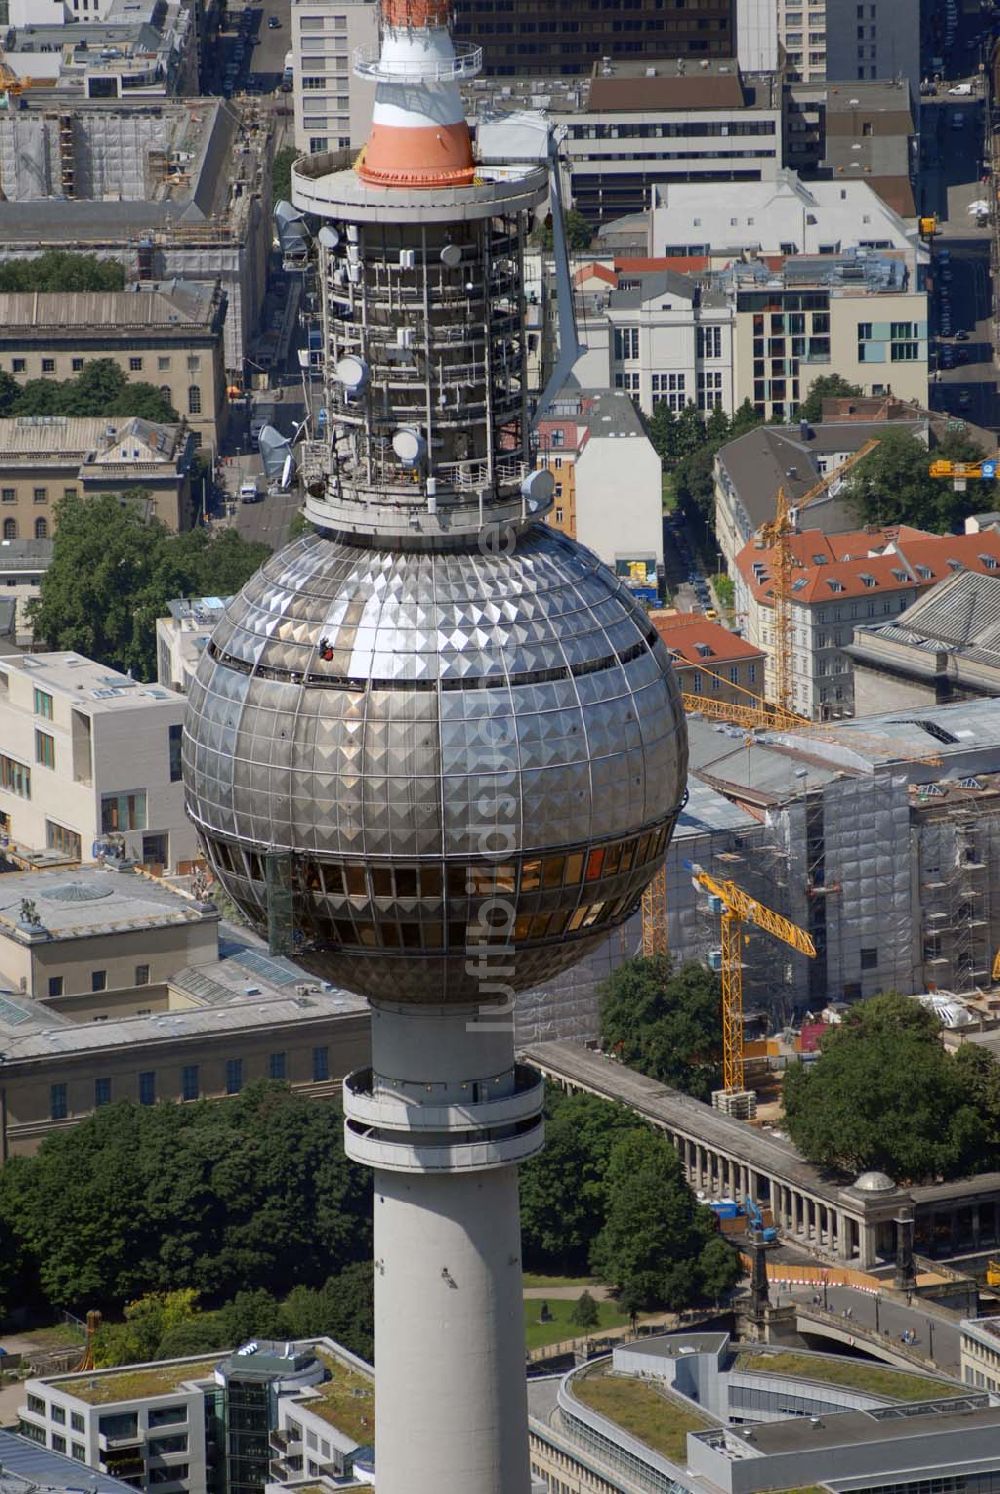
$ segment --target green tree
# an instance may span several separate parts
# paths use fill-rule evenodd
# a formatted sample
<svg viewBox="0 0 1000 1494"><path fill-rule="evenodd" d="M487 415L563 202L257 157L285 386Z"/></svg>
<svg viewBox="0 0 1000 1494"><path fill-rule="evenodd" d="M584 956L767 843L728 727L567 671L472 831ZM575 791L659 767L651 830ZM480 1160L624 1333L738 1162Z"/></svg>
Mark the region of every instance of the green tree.
<svg viewBox="0 0 1000 1494"><path fill-rule="evenodd" d="M269 1292L262 1288L253 1290L237 1292L234 1298L220 1309L220 1317L229 1343L235 1348L255 1338L280 1339L288 1332L287 1322L282 1306Z"/></svg>
<svg viewBox="0 0 1000 1494"><path fill-rule="evenodd" d="M571 1317L571 1321L577 1326L587 1329L598 1327L600 1321L598 1305L591 1293L585 1289L575 1303Z"/></svg>
<svg viewBox="0 0 1000 1494"><path fill-rule="evenodd" d="M600 993L600 1031L602 1046L630 1066L670 1086L705 1100L721 1085L721 992L717 976L691 961L674 972L668 956L637 957L623 963L605 982Z"/></svg>
<svg viewBox="0 0 1000 1494"><path fill-rule="evenodd" d="M102 1108L74 1128L47 1136L35 1156L6 1165L0 1172L0 1228L16 1233L42 1294L55 1307L112 1309L145 1295L189 1289L214 1302L226 1302L242 1291L288 1292L296 1282L314 1286L327 1280L332 1262L345 1266L368 1255L370 1238L370 1193L366 1176L346 1162L342 1143L342 1118L336 1105L293 1094L284 1085L259 1083L226 1104L136 1106L128 1102Z"/></svg>
<svg viewBox="0 0 1000 1494"><path fill-rule="evenodd" d="M676 425L676 416L664 398L655 403L652 415L646 421L647 433L652 444L664 465L670 464L677 456L675 439Z"/></svg>
<svg viewBox="0 0 1000 1494"><path fill-rule="evenodd" d="M740 1267L734 1251L728 1273L718 1249L710 1211L697 1204L684 1178L680 1160L667 1138L644 1127L621 1138L615 1145L608 1166L608 1204L605 1224L593 1247L591 1260L596 1273L617 1289L629 1309L680 1309L708 1296L717 1296L738 1278Z"/></svg>
<svg viewBox="0 0 1000 1494"><path fill-rule="evenodd" d="M49 249L31 259L12 259L0 263L0 292L28 291L61 292L122 290L125 284L125 271L121 263L114 260L101 259L94 255L54 249Z"/></svg>
<svg viewBox="0 0 1000 1494"><path fill-rule="evenodd" d="M137 417L160 422L176 422L179 417L167 399L149 382L130 382L123 371L113 360L105 358L88 361L78 375L62 382L48 379L31 380L19 387L10 402L10 413L23 416L57 415L92 417Z"/></svg>
<svg viewBox="0 0 1000 1494"><path fill-rule="evenodd" d="M710 446L706 442L679 461L675 470L677 500L689 516L697 516L706 530L711 533L714 517L714 453Z"/></svg>
<svg viewBox="0 0 1000 1494"><path fill-rule="evenodd" d="M165 1334L196 1319L196 1294L190 1289L179 1289L174 1291L149 1293L125 1305L122 1323L104 1322L98 1331L95 1344L95 1360L98 1368L141 1362L159 1357L160 1344Z"/></svg>
<svg viewBox="0 0 1000 1494"><path fill-rule="evenodd" d="M522 1242L525 1261L533 1269L576 1274L585 1270L592 1244L603 1223L606 1203L605 1173L612 1148L617 1138L636 1127L635 1117L623 1107L584 1093L567 1094L550 1085L546 1095L546 1148L522 1167L520 1175Z"/></svg>
<svg viewBox="0 0 1000 1494"><path fill-rule="evenodd" d="M785 1074L784 1103L789 1135L806 1157L821 1165L854 1174L870 1169L883 1170L902 1183L955 1175L974 1149L978 1133L976 1114L957 1059L942 1050L938 1021L913 999L888 993L851 1006L844 1023L828 1030L821 1039L819 1056L809 1068L795 1066Z"/></svg>
<svg viewBox="0 0 1000 1494"><path fill-rule="evenodd" d="M227 1350L235 1346L228 1335L222 1311L200 1312L191 1319L180 1322L165 1332L157 1348L155 1359L170 1359Z"/></svg>
<svg viewBox="0 0 1000 1494"><path fill-rule="evenodd" d="M583 215L575 209L569 209L563 213L563 222L569 253L582 253L590 246L593 236L593 230ZM534 245L550 252L553 247L553 234L551 214L532 231L531 240Z"/></svg>
<svg viewBox="0 0 1000 1494"><path fill-rule="evenodd" d="M714 452L729 439L731 432L731 423L729 417L721 406L714 406L709 413L705 422L705 438L706 442Z"/></svg>
<svg viewBox="0 0 1000 1494"><path fill-rule="evenodd" d="M694 403L688 402L677 416L675 427L675 452L679 460L695 453L704 445L706 438L705 425L701 414Z"/></svg>
<svg viewBox="0 0 1000 1494"><path fill-rule="evenodd" d="M879 436L879 446L853 468L845 479L843 492L861 522L882 525L906 524L940 534L956 527L966 515L992 506L995 495L991 495L991 485L973 479L963 493L955 493L950 482L929 476L930 457L925 444L907 431L888 427ZM983 453L968 439L954 432L941 442L933 455L953 460L979 461Z"/></svg>
<svg viewBox="0 0 1000 1494"><path fill-rule="evenodd" d="M733 440L763 423L762 417L756 412L748 396L735 412L730 423L729 439Z"/></svg>
<svg viewBox="0 0 1000 1494"><path fill-rule="evenodd" d="M29 605L35 634L50 649L74 651L145 680L156 676L155 623L172 597L232 593L248 580L269 552L264 545L247 543L232 529L213 537L201 529L174 537L158 520L147 518L141 493L63 498L55 508L56 529L52 562L42 582L39 597Z"/></svg>
<svg viewBox="0 0 1000 1494"><path fill-rule="evenodd" d="M800 404L798 413L801 418L813 423L820 422L822 415L822 407L824 399L859 397L864 393L861 388L846 381L841 375L836 373L817 378L812 385L806 397Z"/></svg>
<svg viewBox="0 0 1000 1494"><path fill-rule="evenodd" d="M291 167L299 153L294 147L284 147L275 153L272 169L272 198L275 203L282 200L290 201L291 195Z"/></svg>

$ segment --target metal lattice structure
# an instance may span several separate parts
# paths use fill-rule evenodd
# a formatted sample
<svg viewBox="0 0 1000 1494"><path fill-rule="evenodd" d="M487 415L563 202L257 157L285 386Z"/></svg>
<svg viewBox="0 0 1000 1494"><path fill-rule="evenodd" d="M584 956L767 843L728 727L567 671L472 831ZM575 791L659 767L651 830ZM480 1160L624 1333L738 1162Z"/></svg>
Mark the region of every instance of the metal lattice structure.
<svg viewBox="0 0 1000 1494"><path fill-rule="evenodd" d="M663 864L642 894L642 952L645 957L668 954L668 926L666 900L666 868Z"/></svg>
<svg viewBox="0 0 1000 1494"><path fill-rule="evenodd" d="M692 873L696 884L719 902L721 928L721 964L724 1091L731 1094L744 1090L743 980L742 967L743 924L749 922L803 954L813 957L817 954L812 938L794 923L750 897L735 882L718 880L696 866Z"/></svg>

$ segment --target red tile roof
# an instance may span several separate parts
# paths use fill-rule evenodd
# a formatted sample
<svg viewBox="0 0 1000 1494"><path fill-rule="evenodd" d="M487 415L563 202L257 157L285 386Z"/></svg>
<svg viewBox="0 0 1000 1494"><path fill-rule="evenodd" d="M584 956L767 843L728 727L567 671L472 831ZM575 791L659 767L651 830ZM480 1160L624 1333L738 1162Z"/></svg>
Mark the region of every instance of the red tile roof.
<svg viewBox="0 0 1000 1494"><path fill-rule="evenodd" d="M934 535L903 525L897 530L858 531L828 536L814 529L789 538L793 558L792 599L802 605L816 605L835 600L930 587L960 568L980 573L1000 573L1000 534L991 531L970 535ZM770 550L759 549L751 542L737 555L737 566L757 602L770 603L774 595Z"/></svg>
<svg viewBox="0 0 1000 1494"><path fill-rule="evenodd" d="M695 613L659 617L653 612L650 619L661 639L678 658L678 663L697 666L728 663L746 659L761 659L764 653L722 625ZM711 649L709 654L699 652L699 646Z"/></svg>
<svg viewBox="0 0 1000 1494"><path fill-rule="evenodd" d="M617 287L618 277L616 271L596 262L592 262L581 267L574 273L574 283L578 286L588 279L596 278L601 280L613 287Z"/></svg>
<svg viewBox="0 0 1000 1494"><path fill-rule="evenodd" d="M708 255L691 255L687 256L645 257L615 257L615 267L616 271L638 273L667 270L683 274L699 273L708 269L710 262Z"/></svg>

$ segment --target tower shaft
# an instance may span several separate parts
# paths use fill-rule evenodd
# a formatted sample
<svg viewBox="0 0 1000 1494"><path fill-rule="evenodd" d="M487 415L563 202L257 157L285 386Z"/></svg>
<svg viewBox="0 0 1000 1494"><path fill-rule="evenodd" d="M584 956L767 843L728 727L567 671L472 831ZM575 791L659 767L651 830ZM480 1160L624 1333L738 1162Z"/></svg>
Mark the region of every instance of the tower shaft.
<svg viewBox="0 0 1000 1494"><path fill-rule="evenodd" d="M517 1164L541 1149L543 1086L536 1072L514 1063L512 1017L472 1007L416 1006L372 1002L373 1069L353 1073L344 1084L347 1155L374 1168L375 1329L377 1346L376 1463L379 1494L528 1494L529 1475Z"/></svg>

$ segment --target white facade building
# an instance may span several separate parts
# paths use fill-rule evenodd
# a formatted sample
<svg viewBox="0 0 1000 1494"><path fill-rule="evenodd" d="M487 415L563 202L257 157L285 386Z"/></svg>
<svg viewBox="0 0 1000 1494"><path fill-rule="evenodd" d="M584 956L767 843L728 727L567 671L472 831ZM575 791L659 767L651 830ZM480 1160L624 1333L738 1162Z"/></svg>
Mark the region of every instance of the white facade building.
<svg viewBox="0 0 1000 1494"><path fill-rule="evenodd" d="M95 844L113 835L129 860L174 871L197 854L197 836L184 811L180 758L185 699L156 686L148 686L71 652L7 657L0 662L0 830L19 859L28 864L95 860Z"/></svg>
<svg viewBox="0 0 1000 1494"><path fill-rule="evenodd" d="M209 641L215 625L221 618L228 598L204 597L172 600L168 605L170 616L156 619L157 647L157 678L159 685L186 696L203 651Z"/></svg>
<svg viewBox="0 0 1000 1494"><path fill-rule="evenodd" d="M778 39L778 10L779 0L736 0L737 57L740 67L745 73L776 72L779 64Z"/></svg>
<svg viewBox="0 0 1000 1494"><path fill-rule="evenodd" d="M851 247L909 251L915 266L927 265L930 255L920 242L915 225L908 225L864 180L801 181L794 171L782 170L774 183L669 183L658 189L649 221L649 254L656 256L700 254L818 254L843 252Z"/></svg>
<svg viewBox="0 0 1000 1494"><path fill-rule="evenodd" d="M828 72L827 62L828 0L777 0L777 29L780 42L785 54L790 81L818 81L830 76L837 77L842 75Z"/></svg>
<svg viewBox="0 0 1000 1494"><path fill-rule="evenodd" d="M356 48L378 48L377 7L373 0L292 0L290 13L294 82L294 139L296 150L309 153L363 145L370 125L374 87L369 81L354 75L352 65Z"/></svg>

